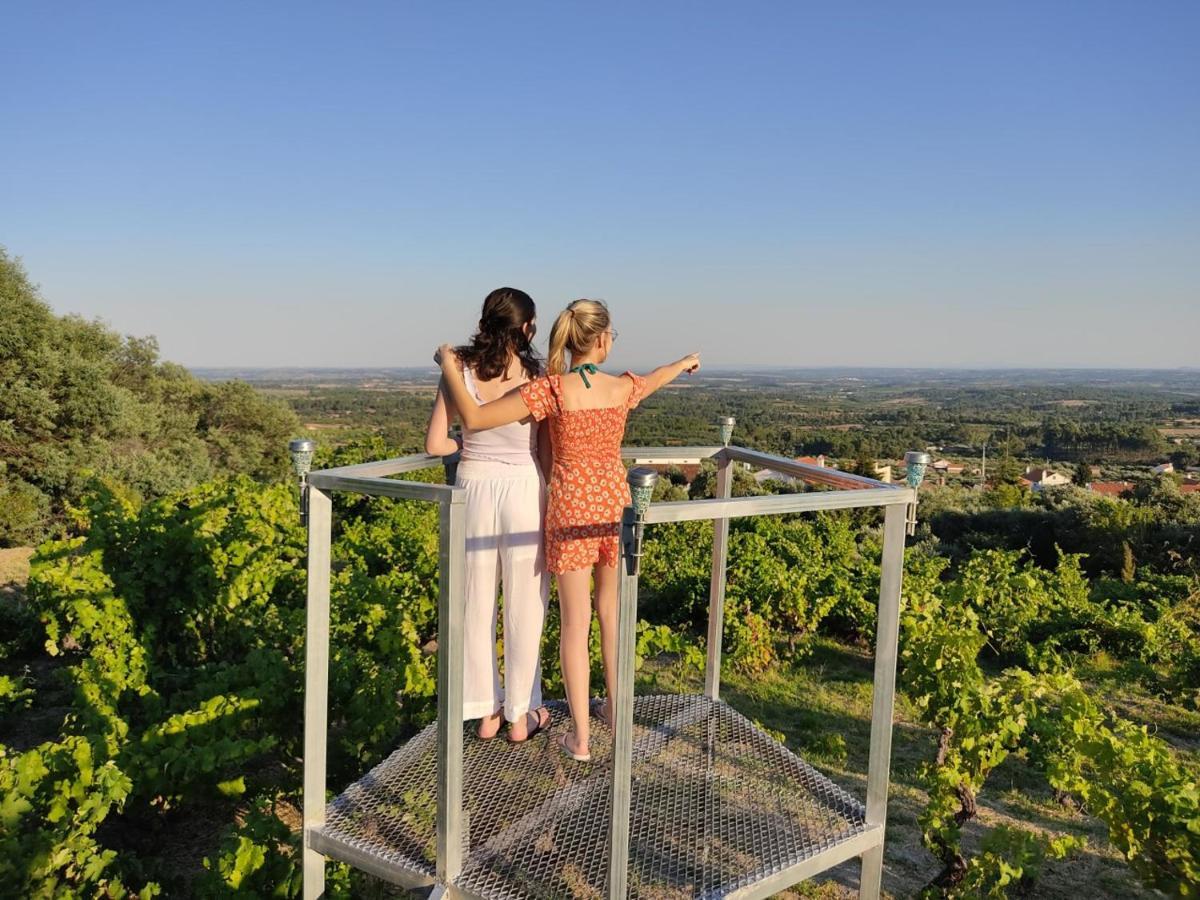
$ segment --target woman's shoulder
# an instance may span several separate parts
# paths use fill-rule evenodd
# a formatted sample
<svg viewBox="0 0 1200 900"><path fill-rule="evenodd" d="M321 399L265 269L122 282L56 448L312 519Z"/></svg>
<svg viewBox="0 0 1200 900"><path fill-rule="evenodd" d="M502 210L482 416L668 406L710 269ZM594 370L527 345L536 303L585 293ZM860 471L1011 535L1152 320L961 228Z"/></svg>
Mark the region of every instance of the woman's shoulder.
<svg viewBox="0 0 1200 900"><path fill-rule="evenodd" d="M603 385L606 392L617 402L624 402L637 388L640 377L631 372L626 372L618 374L603 373Z"/></svg>

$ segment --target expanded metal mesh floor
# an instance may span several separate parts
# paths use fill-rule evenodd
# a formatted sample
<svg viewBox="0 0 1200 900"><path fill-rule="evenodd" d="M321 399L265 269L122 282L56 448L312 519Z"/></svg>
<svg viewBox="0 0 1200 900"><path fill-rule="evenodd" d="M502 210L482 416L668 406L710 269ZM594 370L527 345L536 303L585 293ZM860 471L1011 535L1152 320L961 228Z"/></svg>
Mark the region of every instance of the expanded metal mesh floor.
<svg viewBox="0 0 1200 900"><path fill-rule="evenodd" d="M628 895L639 898L718 897L750 885L865 831L864 806L724 703L688 694L636 698ZM464 869L455 884L477 896L491 898L599 898L606 884L612 736L593 719L592 764L578 764L561 754L551 740L569 726L563 704L551 704L552 729L522 745L480 740L468 729L464 745ZM432 725L335 799L321 831L321 852L338 859L341 846L371 858L373 869L394 868L398 876L433 876L435 857L436 728Z"/></svg>

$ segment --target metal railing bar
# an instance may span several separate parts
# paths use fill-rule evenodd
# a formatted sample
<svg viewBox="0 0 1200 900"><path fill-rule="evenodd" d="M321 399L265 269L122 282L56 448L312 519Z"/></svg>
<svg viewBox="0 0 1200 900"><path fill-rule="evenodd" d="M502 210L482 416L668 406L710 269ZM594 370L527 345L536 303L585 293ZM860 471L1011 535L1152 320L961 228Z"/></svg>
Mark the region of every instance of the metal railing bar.
<svg viewBox="0 0 1200 900"><path fill-rule="evenodd" d="M655 447L645 447L627 446L621 448L621 457L629 461L662 465L674 464L679 465L694 464L718 456L727 449L721 446Z"/></svg>
<svg viewBox="0 0 1200 900"><path fill-rule="evenodd" d="M461 497L463 489L449 485L399 480L381 477L351 476L338 475L328 471L310 474L309 482L312 486L325 491L346 491L371 496L378 496L399 499L410 499L444 503L466 502ZM455 490L460 491L459 498L455 497Z"/></svg>
<svg viewBox="0 0 1200 900"><path fill-rule="evenodd" d="M317 826L306 831L306 848L328 858L347 863L355 868L407 889L418 889L435 884L435 877L397 861L386 860L373 853L358 848L351 844L328 836Z"/></svg>
<svg viewBox="0 0 1200 900"><path fill-rule="evenodd" d="M885 483L875 479L830 468L804 463L778 456L731 445L727 450L733 459L796 477L810 483L821 484L845 489L864 488L900 489L899 485Z"/></svg>
<svg viewBox="0 0 1200 900"><path fill-rule="evenodd" d="M907 489L887 488L871 488L862 490L831 491L732 498L659 502L650 505L645 518L647 524L716 519L852 508L885 506L905 504L912 499L912 491Z"/></svg>
<svg viewBox="0 0 1200 900"><path fill-rule="evenodd" d="M303 773L303 827L309 829L324 824L326 815L326 756L328 733L328 686L332 505L330 495L317 488L310 493L309 502L305 644L304 740ZM324 892L324 858L316 851L306 846L303 851L303 900L317 900Z"/></svg>
<svg viewBox="0 0 1200 900"><path fill-rule="evenodd" d="M426 454L415 454L406 456L314 471L310 473L310 477L317 475L358 476L383 477L428 468L440 467L443 463L443 457Z"/></svg>
<svg viewBox="0 0 1200 900"><path fill-rule="evenodd" d="M439 880L446 885L458 877L462 867L464 814L463 805L463 646L466 580L466 503L456 502L439 507L439 574L437 677L437 748L436 869ZM465 494L465 489L457 488L454 495L460 500Z"/></svg>
<svg viewBox="0 0 1200 900"><path fill-rule="evenodd" d="M724 895L732 900L754 900L769 897L799 882L882 845L884 829L880 826L873 826L795 864L746 887Z"/></svg>
<svg viewBox="0 0 1200 900"><path fill-rule="evenodd" d="M718 700L721 675L721 654L724 637L724 604L726 589L729 535L729 519L724 517L715 521L711 567L709 611L707 629L705 679L705 695L712 700ZM732 494L733 470L734 460L727 454L723 454L717 468L716 499L730 499Z"/></svg>

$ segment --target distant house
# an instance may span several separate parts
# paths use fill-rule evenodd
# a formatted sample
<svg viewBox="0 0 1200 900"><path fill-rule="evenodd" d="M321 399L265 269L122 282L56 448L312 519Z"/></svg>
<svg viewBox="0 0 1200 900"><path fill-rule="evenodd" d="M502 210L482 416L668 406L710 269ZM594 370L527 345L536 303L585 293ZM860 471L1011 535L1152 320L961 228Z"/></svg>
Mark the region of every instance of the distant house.
<svg viewBox="0 0 1200 900"><path fill-rule="evenodd" d="M1105 496L1116 497L1124 497L1132 493L1135 486L1134 482L1126 481L1117 481L1113 482L1092 482L1087 485L1088 491Z"/></svg>
<svg viewBox="0 0 1200 900"><path fill-rule="evenodd" d="M1171 474L1175 472L1174 466L1170 461L1151 468L1151 474L1158 475Z"/></svg>
<svg viewBox="0 0 1200 900"><path fill-rule="evenodd" d="M770 470L765 469L758 472L753 476L756 482L761 483L771 480L789 484L804 480L794 476ZM796 462L823 468L827 467L827 461L824 455L816 456L802 456L794 458Z"/></svg>
<svg viewBox="0 0 1200 900"><path fill-rule="evenodd" d="M753 476L756 482L776 481L787 484L791 484L804 481L805 479L771 470L765 469L757 472ZM794 461L821 468L836 468L835 461L822 455L796 457ZM891 466L877 465L875 469L875 478L890 483L891 477ZM832 480L828 483L838 487L852 488L860 485L850 480L843 482L839 480Z"/></svg>
<svg viewBox="0 0 1200 900"><path fill-rule="evenodd" d="M1181 493L1185 494L1196 493L1200 493L1200 482L1184 482L1179 487Z"/></svg>
<svg viewBox="0 0 1200 900"><path fill-rule="evenodd" d="M938 474L945 475L957 475L961 474L966 470L963 464L952 462L946 459L937 459L931 466Z"/></svg>
<svg viewBox="0 0 1200 900"><path fill-rule="evenodd" d="M1055 472L1043 467L1028 467L1020 482L1035 491L1039 491L1047 488L1067 485L1071 483L1071 478L1061 473Z"/></svg>

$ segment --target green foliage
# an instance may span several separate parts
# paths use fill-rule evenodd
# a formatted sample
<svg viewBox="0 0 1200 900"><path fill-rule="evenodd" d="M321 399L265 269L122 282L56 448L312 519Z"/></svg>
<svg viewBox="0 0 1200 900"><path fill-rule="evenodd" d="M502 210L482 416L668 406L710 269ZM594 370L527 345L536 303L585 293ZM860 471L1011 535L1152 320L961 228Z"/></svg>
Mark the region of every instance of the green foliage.
<svg viewBox="0 0 1200 900"><path fill-rule="evenodd" d="M120 809L131 791L131 778L84 737L71 735L58 742L46 743L19 755L0 745L0 885L7 895L35 898L100 896L127 897L132 890L115 873L116 852L102 847L94 837L98 827L112 811ZM156 884L143 887L137 895L146 898L159 894Z"/></svg>
<svg viewBox="0 0 1200 900"><path fill-rule="evenodd" d="M227 898L295 898L302 894L302 871L299 863L300 849L298 837L280 818L282 799L274 795L256 798L241 824L228 830L223 837L217 853L204 860L205 873L195 886L195 895L202 900L223 900ZM326 866L326 897L349 897L349 874L346 866L332 863Z"/></svg>
<svg viewBox="0 0 1200 900"><path fill-rule="evenodd" d="M113 477L145 496L158 496L224 473L245 473L260 477L280 475L285 469L287 439L297 428L296 415L280 403L265 399L244 383L204 385L178 366L160 362L154 338L121 337L101 323L53 315L18 262L0 249L0 460L0 545L35 541L81 497L93 475Z"/></svg>
<svg viewBox="0 0 1200 900"><path fill-rule="evenodd" d="M1017 555L993 552L972 558L959 582L937 584L926 579L915 594L910 589L902 618L902 681L924 719L940 731L937 757L924 771L930 802L919 818L926 844L945 864L931 887L952 896L1003 896L1007 886L1030 881L1047 852L1057 853L1067 847L1025 834L1002 834L985 843L984 854L968 862L961 851L961 827L976 814L977 798L992 771L1012 753L1021 753L1038 767L1054 790L1077 797L1085 808L1107 824L1112 841L1147 885L1179 896L1193 896L1200 882L1200 791L1166 744L1141 728L1101 710L1073 674L1009 668L996 677L987 677L978 660L990 638L1014 656L1036 622L1086 610L1090 602L1076 559L1064 556L1056 572L1040 574L1020 567ZM1023 654L1035 660L1043 657L1028 646Z"/></svg>
<svg viewBox="0 0 1200 900"><path fill-rule="evenodd" d="M980 854L971 860L961 883L947 892L947 896L969 898L1006 898L1011 890L1023 895L1030 890L1047 859L1060 859L1083 848L1083 841L1079 838L1064 836L1052 839L1026 830L1002 825L991 830L984 839Z"/></svg>
<svg viewBox="0 0 1200 900"><path fill-rule="evenodd" d="M730 663L747 672L761 671L775 659L782 648L790 659L804 653L823 622L833 632L865 641L872 633L878 584L878 543L858 541L850 517L823 513L809 519L761 517L733 521L731 527L727 576L724 650ZM687 628L694 634L704 633L707 621L712 548L712 524L706 521L648 528L641 583L643 609L649 619Z"/></svg>

